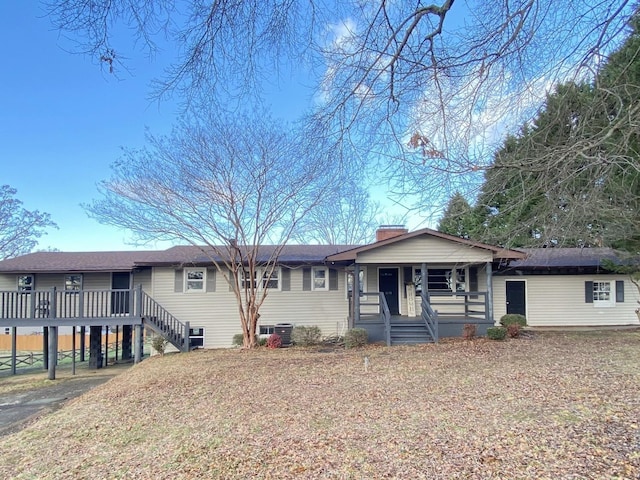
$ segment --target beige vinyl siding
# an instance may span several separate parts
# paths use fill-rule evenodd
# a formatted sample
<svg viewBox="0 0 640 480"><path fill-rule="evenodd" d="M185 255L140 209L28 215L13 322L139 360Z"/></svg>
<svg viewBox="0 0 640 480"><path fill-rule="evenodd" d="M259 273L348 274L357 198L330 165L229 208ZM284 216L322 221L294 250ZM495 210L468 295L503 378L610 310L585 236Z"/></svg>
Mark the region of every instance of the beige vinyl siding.
<svg viewBox="0 0 640 480"><path fill-rule="evenodd" d="M638 325L639 321L635 313L639 293L627 276L620 275L533 275L532 276L494 277L494 316L497 323L506 312L506 281L511 280L522 280L526 282L526 304L528 324L533 327L594 326ZM614 290L616 280L624 280L625 292L625 301L621 303L614 302L608 307L599 307L585 301L585 281L610 281Z"/></svg>
<svg viewBox="0 0 640 480"><path fill-rule="evenodd" d="M18 275L14 274L0 274L0 291L15 291L17 288L17 279Z"/></svg>
<svg viewBox="0 0 640 480"><path fill-rule="evenodd" d="M357 259L358 263L387 264L414 264L415 262L438 263L450 264L455 263L480 262L491 261L493 256L492 251L465 245L439 238L427 236L420 236L407 239L385 246L359 253Z"/></svg>
<svg viewBox="0 0 640 480"><path fill-rule="evenodd" d="M174 292L174 282L175 270L171 268L155 267L152 277L153 298L161 305L182 322L188 321L192 327L203 327L205 331L205 348L231 347L233 335L241 332L238 308L234 293L229 291L229 287L222 274L216 272L216 288L215 292L195 293ZM260 310L260 325L274 325L278 323L290 323L295 325L318 326L324 335L344 333L347 323L348 308L345 292L345 274L341 269L338 273L338 291L302 291L302 268L291 269L291 291L270 290L265 301Z"/></svg>
<svg viewBox="0 0 640 480"><path fill-rule="evenodd" d="M132 283L132 287L137 287L138 285L142 285L142 289L148 294L152 296L153 295L152 286L152 269L143 269L134 273Z"/></svg>

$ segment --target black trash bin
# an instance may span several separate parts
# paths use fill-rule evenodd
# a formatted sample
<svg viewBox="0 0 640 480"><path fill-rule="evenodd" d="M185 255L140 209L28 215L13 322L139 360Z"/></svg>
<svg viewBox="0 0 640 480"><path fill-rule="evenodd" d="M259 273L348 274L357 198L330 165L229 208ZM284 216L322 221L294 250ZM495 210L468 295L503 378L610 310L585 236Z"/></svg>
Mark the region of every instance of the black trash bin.
<svg viewBox="0 0 640 480"><path fill-rule="evenodd" d="M282 346L291 346L291 337L293 325L289 323L279 323L274 326L274 333L280 336L282 342Z"/></svg>

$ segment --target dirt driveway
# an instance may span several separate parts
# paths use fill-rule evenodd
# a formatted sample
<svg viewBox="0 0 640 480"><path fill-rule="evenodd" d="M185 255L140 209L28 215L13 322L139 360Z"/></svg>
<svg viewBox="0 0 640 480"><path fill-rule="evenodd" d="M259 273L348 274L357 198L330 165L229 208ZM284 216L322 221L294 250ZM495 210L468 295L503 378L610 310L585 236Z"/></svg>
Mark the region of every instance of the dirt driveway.
<svg viewBox="0 0 640 480"><path fill-rule="evenodd" d="M41 415L54 411L59 408L67 401L82 394L91 389L106 382L129 368L133 364L123 364L111 366L97 370L91 369L85 364L76 366L76 375L72 375L70 366L58 367L56 371L56 380L47 380L48 373L43 370L10 376L5 372L0 373L0 435L7 435L18 431Z"/></svg>

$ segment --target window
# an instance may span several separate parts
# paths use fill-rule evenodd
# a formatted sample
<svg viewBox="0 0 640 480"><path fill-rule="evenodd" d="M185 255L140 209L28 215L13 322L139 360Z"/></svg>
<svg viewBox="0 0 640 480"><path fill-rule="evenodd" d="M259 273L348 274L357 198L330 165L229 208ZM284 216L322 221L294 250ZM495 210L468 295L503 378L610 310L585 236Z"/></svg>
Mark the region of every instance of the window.
<svg viewBox="0 0 640 480"><path fill-rule="evenodd" d="M185 269L185 292L205 292L205 283L206 269Z"/></svg>
<svg viewBox="0 0 640 480"><path fill-rule="evenodd" d="M33 275L22 275L18 277L18 290L22 292L28 292L33 290L34 283L34 279Z"/></svg>
<svg viewBox="0 0 640 480"><path fill-rule="evenodd" d="M240 289L248 289L252 287L252 286L256 284L257 274L256 270L253 273L253 280L251 279L251 275L249 270L242 270L237 273L240 279Z"/></svg>
<svg viewBox="0 0 640 480"><path fill-rule="evenodd" d="M329 285L328 284L328 269L323 267L314 267L312 270L312 290L328 290Z"/></svg>
<svg viewBox="0 0 640 480"><path fill-rule="evenodd" d="M194 327L189 329L189 342L190 348L198 348L204 346L204 328L200 327Z"/></svg>
<svg viewBox="0 0 640 480"><path fill-rule="evenodd" d="M274 290L279 290L280 286L279 277L280 279L280 269L275 267L269 276L269 268L264 270L262 277L262 288L266 288Z"/></svg>
<svg viewBox="0 0 640 480"><path fill-rule="evenodd" d="M274 326L272 325L263 325L259 327L259 335L270 335L274 333L275 331Z"/></svg>
<svg viewBox="0 0 640 480"><path fill-rule="evenodd" d="M607 281L593 281L593 301L594 305L602 306L611 305L613 302L613 297L611 287L611 283Z"/></svg>
<svg viewBox="0 0 640 480"><path fill-rule="evenodd" d="M359 270L359 288L361 295L365 292L366 279L366 270L364 267ZM347 277L346 281L347 285L347 293L348 297L351 297L353 290L353 272L347 272Z"/></svg>
<svg viewBox="0 0 640 480"><path fill-rule="evenodd" d="M428 277L427 282L428 291L466 292L466 269L427 269L427 270ZM422 290L422 275L421 268L414 268L414 281L416 294L420 294Z"/></svg>
<svg viewBox="0 0 640 480"><path fill-rule="evenodd" d="M78 291L82 289L82 282L83 278L81 274L74 274L70 275L65 275L65 291Z"/></svg>

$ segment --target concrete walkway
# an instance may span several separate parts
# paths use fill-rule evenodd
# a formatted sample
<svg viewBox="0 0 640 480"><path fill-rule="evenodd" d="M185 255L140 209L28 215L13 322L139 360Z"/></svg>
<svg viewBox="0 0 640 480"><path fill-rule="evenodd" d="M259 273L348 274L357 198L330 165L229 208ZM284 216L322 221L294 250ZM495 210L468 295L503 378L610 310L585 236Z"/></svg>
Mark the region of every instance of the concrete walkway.
<svg viewBox="0 0 640 480"><path fill-rule="evenodd" d="M56 368L56 380L48 380L48 373L43 370L26 372L13 376L4 373L0 374L0 435L7 435L18 431L39 417L60 408L67 401L84 393L93 388L106 382L115 376L127 370L133 363L127 363L91 371L86 364L76 365L76 375L71 375L71 366L65 366Z"/></svg>

